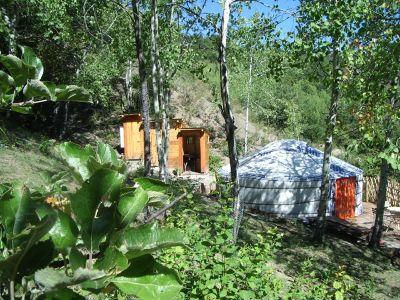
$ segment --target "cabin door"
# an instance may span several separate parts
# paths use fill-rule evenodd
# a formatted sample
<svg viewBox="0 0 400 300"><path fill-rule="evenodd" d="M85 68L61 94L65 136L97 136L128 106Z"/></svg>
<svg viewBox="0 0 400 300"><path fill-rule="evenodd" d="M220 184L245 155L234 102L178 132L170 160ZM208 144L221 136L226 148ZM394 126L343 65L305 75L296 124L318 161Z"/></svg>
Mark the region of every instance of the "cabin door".
<svg viewBox="0 0 400 300"><path fill-rule="evenodd" d="M356 177L350 177L348 178L341 178L336 180L336 189L335 214L337 218L343 219L347 219L355 217L356 195Z"/></svg>

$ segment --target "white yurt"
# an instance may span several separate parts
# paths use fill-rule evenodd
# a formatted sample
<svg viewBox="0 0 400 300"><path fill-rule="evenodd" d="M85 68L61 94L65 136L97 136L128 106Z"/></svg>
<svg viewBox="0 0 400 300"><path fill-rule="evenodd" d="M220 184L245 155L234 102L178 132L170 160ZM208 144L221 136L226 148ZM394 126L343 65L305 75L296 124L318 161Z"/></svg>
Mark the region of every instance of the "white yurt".
<svg viewBox="0 0 400 300"><path fill-rule="evenodd" d="M318 207L320 199L320 189L322 177L322 171L323 153L304 142L295 140L280 140L269 144L261 150L240 160L238 169L239 179L239 196L247 208L255 209L270 214L281 217L297 217L304 218L317 216ZM362 211L362 193L363 171L355 166L333 157L330 172L330 195L326 214L345 219L360 215ZM230 164L220 169L220 174L228 180L230 176Z"/></svg>

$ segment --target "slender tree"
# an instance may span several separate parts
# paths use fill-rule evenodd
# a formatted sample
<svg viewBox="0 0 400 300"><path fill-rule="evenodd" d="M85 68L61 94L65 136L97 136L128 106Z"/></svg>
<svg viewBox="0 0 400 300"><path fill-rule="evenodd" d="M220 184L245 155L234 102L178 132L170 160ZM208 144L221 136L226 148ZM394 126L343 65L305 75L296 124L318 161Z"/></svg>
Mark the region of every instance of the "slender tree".
<svg viewBox="0 0 400 300"><path fill-rule="evenodd" d="M363 19L358 26L359 30L357 36L352 45L352 63L346 73L346 95L354 104L360 132L363 138L359 143L367 144L368 152L377 157L380 163L380 169L377 207L375 221L369 244L373 248L378 247L382 237L388 180L391 172L400 169L400 160L397 154L400 146L396 141L399 137L398 123L400 116L399 108L400 104L400 46L399 42L400 30L399 4L395 4L390 1L370 1L364 11Z"/></svg>
<svg viewBox="0 0 400 300"><path fill-rule="evenodd" d="M149 98L147 82L146 67L145 57L144 55L142 38L141 19L139 8L139 0L133 0L131 4L132 4L132 11L134 22L134 29L136 49L136 54L139 66L139 76L140 84L139 91L140 89L139 95L141 106L143 122L144 138L144 175L147 176L150 174L151 164L150 139L150 129L149 106Z"/></svg>

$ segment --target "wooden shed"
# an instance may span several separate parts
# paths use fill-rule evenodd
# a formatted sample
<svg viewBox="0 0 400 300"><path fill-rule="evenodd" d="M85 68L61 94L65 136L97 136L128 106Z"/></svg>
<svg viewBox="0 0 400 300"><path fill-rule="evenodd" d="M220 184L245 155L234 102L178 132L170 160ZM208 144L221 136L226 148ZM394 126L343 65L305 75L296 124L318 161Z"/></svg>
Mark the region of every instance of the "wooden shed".
<svg viewBox="0 0 400 300"><path fill-rule="evenodd" d="M168 169L177 169L181 171L191 171L201 173L207 172L209 168L209 153L208 148L209 136L206 128L188 128L182 119L173 119L170 121L169 142L169 150ZM123 124L121 131L121 146L124 150L125 159L130 160L142 160L144 155L144 136L142 118L140 114L130 114L123 116L122 120ZM158 161L156 139L155 122L151 120L150 125L151 159L152 166L158 166Z"/></svg>

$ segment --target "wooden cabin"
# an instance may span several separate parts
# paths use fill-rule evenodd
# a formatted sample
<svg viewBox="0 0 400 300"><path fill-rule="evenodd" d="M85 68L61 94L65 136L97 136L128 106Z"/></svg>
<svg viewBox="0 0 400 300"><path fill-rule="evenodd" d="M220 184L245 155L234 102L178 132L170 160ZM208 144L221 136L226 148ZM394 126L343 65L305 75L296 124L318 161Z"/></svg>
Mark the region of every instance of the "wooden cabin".
<svg viewBox="0 0 400 300"><path fill-rule="evenodd" d="M209 155L208 144L209 136L206 128L188 128L182 119L172 119L170 122L168 164L168 169L177 169L181 171L191 171L201 173L206 173L209 169ZM121 146L124 150L125 159L130 160L142 160L144 156L144 133L143 129L142 118L140 114L129 114L122 117L123 126L120 131L121 137ZM158 166L158 160L156 138L155 122L151 120L150 125L151 159L152 166Z"/></svg>

